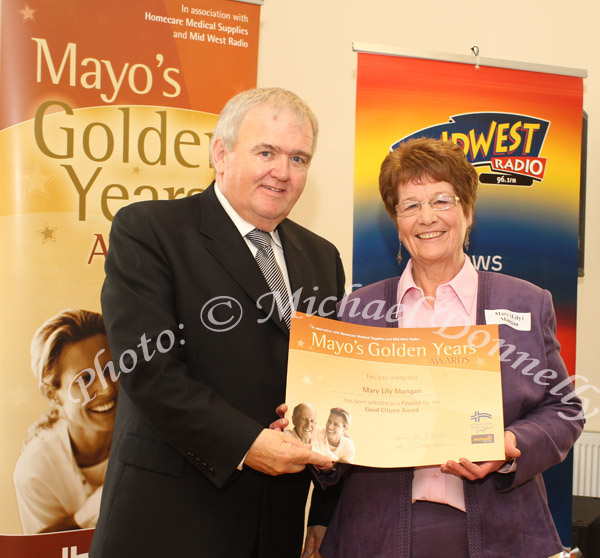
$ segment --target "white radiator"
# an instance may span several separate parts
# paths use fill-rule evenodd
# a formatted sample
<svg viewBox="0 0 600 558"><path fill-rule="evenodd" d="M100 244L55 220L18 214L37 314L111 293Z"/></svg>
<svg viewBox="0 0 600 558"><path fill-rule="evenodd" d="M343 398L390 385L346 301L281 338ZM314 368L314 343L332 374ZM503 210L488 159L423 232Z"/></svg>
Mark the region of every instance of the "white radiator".
<svg viewBox="0 0 600 558"><path fill-rule="evenodd" d="M600 497L600 432L583 432L579 439L575 444L573 451L574 458L573 495L584 496Z"/></svg>

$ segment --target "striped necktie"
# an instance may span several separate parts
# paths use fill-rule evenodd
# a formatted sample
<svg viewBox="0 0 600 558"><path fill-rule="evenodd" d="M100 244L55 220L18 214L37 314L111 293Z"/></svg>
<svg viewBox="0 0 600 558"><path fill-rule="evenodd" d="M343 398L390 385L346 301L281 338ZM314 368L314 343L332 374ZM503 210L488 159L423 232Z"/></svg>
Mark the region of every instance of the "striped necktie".
<svg viewBox="0 0 600 558"><path fill-rule="evenodd" d="M281 270L276 261L272 246L271 234L256 228L246 234L246 238L248 238L257 249L255 258L262 273L275 299L279 312L280 317L284 320L289 330L290 327L291 315L291 309L289 297Z"/></svg>

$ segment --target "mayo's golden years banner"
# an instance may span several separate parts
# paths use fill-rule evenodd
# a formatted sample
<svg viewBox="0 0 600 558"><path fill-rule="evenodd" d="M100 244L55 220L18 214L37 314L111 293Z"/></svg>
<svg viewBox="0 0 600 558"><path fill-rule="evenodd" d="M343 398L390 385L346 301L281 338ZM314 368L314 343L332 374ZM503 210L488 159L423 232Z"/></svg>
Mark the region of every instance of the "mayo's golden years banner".
<svg viewBox="0 0 600 558"><path fill-rule="evenodd" d="M80 223L96 217L109 222L118 208L132 201L181 197L201 191L212 179L208 150L211 133L223 103L236 92L255 85L259 6L226 0L206 2L164 2L124 3L62 2L57 5L3 2L0 125L3 131L0 147L5 177L15 186L1 189L0 215L50 211L75 212ZM90 256L105 251L105 239L96 234ZM54 239L52 224L42 228L46 239Z"/></svg>
<svg viewBox="0 0 600 558"><path fill-rule="evenodd" d="M0 385L2 392L0 407L0 488L4 501L0 509L0 533L33 533L71 528L61 523L81 507L81 493L91 497L86 472L68 450L73 442L65 425L65 411L39 392L44 380L32 373L30 346L37 329L50 319L82 321L82 309L97 312L110 224L118 208L136 201L184 197L202 191L214 179L209 157L209 139L222 107L232 94L256 86L256 77L260 5L240 1L212 0L123 2L82 0L63 0L59 2L2 0L0 26L0 167L3 171L0 192L0 233L3 243L3 271L0 277ZM18 469L18 460L31 454L31 440L39 439L40 424L48 426L41 431L56 433L55 450L65 449L64 457L69 463L68 474L42 472L45 463L56 464L57 460L47 453L36 468ZM56 548L47 556L85 556L89 537L73 540L74 533L62 533L60 537L44 537L44 544ZM20 479L33 477L58 483L49 489L60 495L76 493L76 497L50 518L63 503L45 502L40 493L22 481L17 495L12 475ZM26 546L34 537L1 537L0 555L15 555L17 543L23 556L36 554ZM81 409L81 415L93 423L113 415L113 400ZM78 527L94 526L99 496L87 506L88 515ZM92 486L102 488L103 471L92 474ZM29 491L37 504L22 507L16 503L28 501L22 488ZM79 368L94 368L95 349ZM48 423L45 411L58 412L58 421Z"/></svg>
<svg viewBox="0 0 600 558"><path fill-rule="evenodd" d="M62 0L56 3L37 0L2 0L2 61L0 90L4 102L0 108L0 130L32 117L42 101L56 98L71 102L78 107L108 104L169 106L219 113L226 99L256 82L260 6L242 1L226 0L145 0L141 2L121 2L110 0L100 3L89 0Z"/></svg>
<svg viewBox="0 0 600 558"><path fill-rule="evenodd" d="M314 450L337 460L373 467L400 467L434 465L465 456L473 462L504 459L503 414L497 326L400 329L362 326L297 313L292 321L286 399L291 414L289 434L311 444Z"/></svg>

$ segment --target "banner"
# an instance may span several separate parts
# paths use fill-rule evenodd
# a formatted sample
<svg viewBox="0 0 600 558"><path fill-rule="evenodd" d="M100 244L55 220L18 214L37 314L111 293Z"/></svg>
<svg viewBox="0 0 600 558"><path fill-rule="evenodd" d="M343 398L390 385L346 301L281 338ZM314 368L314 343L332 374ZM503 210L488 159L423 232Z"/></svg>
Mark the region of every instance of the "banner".
<svg viewBox="0 0 600 558"><path fill-rule="evenodd" d="M364 285L402 273L403 267L397 265L398 236L393 223L385 211L377 189L380 164L392 147L412 137L428 137L448 139L462 146L468 159L478 171L480 181L468 255L477 269L500 272L523 278L551 291L556 311L563 358L571 375L575 370L575 362L578 236L583 81L580 74L564 75L543 67L536 67L535 71L479 65L474 57L470 63L359 52L357 77L353 283ZM551 503L554 489L559 495L556 508L566 505L568 512L560 530L564 540L569 540L572 467L568 461L559 484L549 486ZM403 252L403 266L410 254Z"/></svg>
<svg viewBox="0 0 600 558"><path fill-rule="evenodd" d="M88 424L107 429L113 423L116 392L100 404L73 405L73 395L64 388L69 367L93 368L98 346L108 349L98 327L99 298L111 221L120 207L140 200L181 198L203 191L214 179L209 157L209 140L222 107L232 95L256 85L260 3L228 0L150 0L135 2L81 0L54 2L2 0L0 47L0 166L3 172L0 193L0 235L4 247L1 278L0 383L2 387L0 473L1 493L0 534L28 534L94 525L106 462L83 457L73 431ZM31 547L25 537L0 537L0 555L37 555L32 549L43 542L47 556L86 556L90 535L63 534L54 542L46 536ZM56 346L62 347L54 357L50 351ZM33 344L34 333L46 322Z"/></svg>

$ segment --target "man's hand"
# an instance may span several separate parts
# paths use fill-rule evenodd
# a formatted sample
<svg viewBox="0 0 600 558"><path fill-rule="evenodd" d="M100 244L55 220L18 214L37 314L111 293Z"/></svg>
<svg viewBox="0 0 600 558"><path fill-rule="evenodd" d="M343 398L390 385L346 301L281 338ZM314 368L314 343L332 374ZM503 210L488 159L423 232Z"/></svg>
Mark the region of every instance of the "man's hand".
<svg viewBox="0 0 600 558"><path fill-rule="evenodd" d="M320 552L320 547L327 528L324 526L316 525L307 527L307 533L303 552L301 558L323 558Z"/></svg>
<svg viewBox="0 0 600 558"><path fill-rule="evenodd" d="M269 429L280 431L283 431L289 424L289 420L285 418L285 413L287 412L288 408L287 404L283 403L276 408L276 414L281 418L273 422L269 425Z"/></svg>
<svg viewBox="0 0 600 558"><path fill-rule="evenodd" d="M243 464L256 470L271 475L278 475L288 473L297 473L303 470L308 463L322 469L330 469L334 463L328 458L310 450L308 446L293 437L271 429L264 429L256 439L248 451Z"/></svg>
<svg viewBox="0 0 600 558"><path fill-rule="evenodd" d="M478 463L473 463L465 458L461 458L458 463L454 461L449 461L441 466L442 472L465 478L471 481L481 479L498 470L507 462L505 461L491 461ZM508 430L504 432L505 452L506 460L517 458L521 455L521 451L517 447L516 435Z"/></svg>

